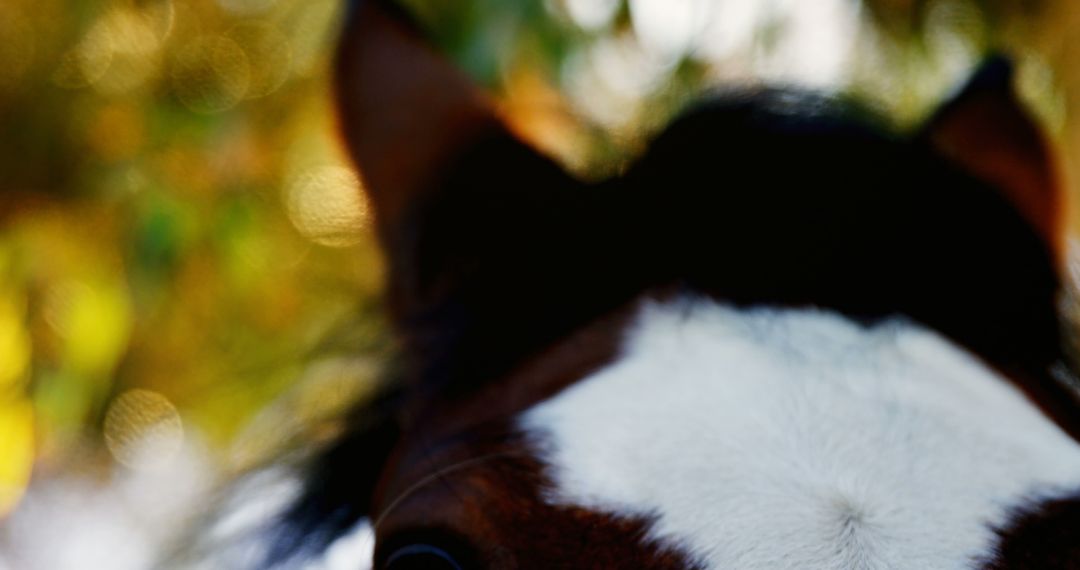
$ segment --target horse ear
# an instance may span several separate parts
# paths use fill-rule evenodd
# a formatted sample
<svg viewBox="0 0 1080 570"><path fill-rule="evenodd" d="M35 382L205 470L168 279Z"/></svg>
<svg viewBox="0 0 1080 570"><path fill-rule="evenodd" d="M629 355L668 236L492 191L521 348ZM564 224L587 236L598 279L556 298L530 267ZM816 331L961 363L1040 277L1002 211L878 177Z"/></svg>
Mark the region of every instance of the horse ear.
<svg viewBox="0 0 1080 570"><path fill-rule="evenodd" d="M491 100L462 73L428 46L417 24L388 0L356 0L336 57L336 88L341 128L350 153L359 170L374 212L379 238L388 262L388 297L390 313L397 326L416 322L419 315L438 321L436 309L451 297L489 303L498 295L474 293L478 288L503 286L506 292L535 281L530 264L513 265L535 250L543 235L559 225L573 201L579 200L581 183L520 139L502 122ZM505 281L511 274L521 278L511 283Z"/></svg>
<svg viewBox="0 0 1080 570"><path fill-rule="evenodd" d="M1013 85L1014 75L1012 63L1003 56L995 56L985 61L961 90L935 112L923 128L921 137L940 154L978 178L997 187L1034 228L1054 252L1060 251L1062 218L1061 191L1054 156L1046 136L1019 100Z"/></svg>
<svg viewBox="0 0 1080 570"><path fill-rule="evenodd" d="M429 47L417 23L389 0L354 0L336 57L336 96L341 130L353 160L359 169L375 213L380 232L384 233L399 224L405 210L423 198L441 168L452 160L457 150L481 133L500 126L492 103L465 75Z"/></svg>

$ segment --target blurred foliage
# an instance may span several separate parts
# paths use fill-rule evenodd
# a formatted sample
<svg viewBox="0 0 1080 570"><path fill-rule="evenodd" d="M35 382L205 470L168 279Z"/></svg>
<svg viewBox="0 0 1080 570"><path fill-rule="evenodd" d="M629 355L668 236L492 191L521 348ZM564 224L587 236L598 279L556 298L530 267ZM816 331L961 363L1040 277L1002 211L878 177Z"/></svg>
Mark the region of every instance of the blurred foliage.
<svg viewBox="0 0 1080 570"><path fill-rule="evenodd" d="M91 2L6 0L0 9L0 514L18 498L34 462L40 474L75 466L92 473L127 460L131 430L173 425L160 437L197 437L226 465L243 465L362 393L377 374L390 346L378 311L381 270L357 181L336 143L328 82L329 60L345 7L337 0L122 0ZM578 172L598 175L618 169L647 135L700 91L719 85L781 80L850 91L877 105L906 125L917 121L989 49L1008 49L1019 56L1026 94L1070 150L1080 138L1068 111L1077 108L1078 57L1069 38L1076 19L1065 0L883 0L814 2L722 0L402 0L431 31L442 50L499 95L507 115L521 131Z"/></svg>
<svg viewBox="0 0 1080 570"><path fill-rule="evenodd" d="M381 268L367 229L356 179L347 169L333 138L326 69L341 7L336 1L108 2L14 1L0 4L0 242L0 512L7 501L3 486L24 483L28 441L33 441L40 470L68 468L71 460L90 470L105 460L100 432L113 399L134 388L149 390L173 403L211 448L220 449L270 401L301 379L313 362L337 358L355 364L324 372L336 378L373 374L363 356L377 357L385 347L376 298Z"/></svg>

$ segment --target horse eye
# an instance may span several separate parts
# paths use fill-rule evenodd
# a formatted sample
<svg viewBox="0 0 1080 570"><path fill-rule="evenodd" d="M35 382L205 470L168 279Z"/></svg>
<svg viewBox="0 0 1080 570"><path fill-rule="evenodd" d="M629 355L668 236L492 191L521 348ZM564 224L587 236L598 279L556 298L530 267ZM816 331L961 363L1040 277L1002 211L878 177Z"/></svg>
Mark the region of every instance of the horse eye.
<svg viewBox="0 0 1080 570"><path fill-rule="evenodd" d="M437 547L425 544L414 544L395 550L386 560L383 570L463 570L461 565L447 552Z"/></svg>

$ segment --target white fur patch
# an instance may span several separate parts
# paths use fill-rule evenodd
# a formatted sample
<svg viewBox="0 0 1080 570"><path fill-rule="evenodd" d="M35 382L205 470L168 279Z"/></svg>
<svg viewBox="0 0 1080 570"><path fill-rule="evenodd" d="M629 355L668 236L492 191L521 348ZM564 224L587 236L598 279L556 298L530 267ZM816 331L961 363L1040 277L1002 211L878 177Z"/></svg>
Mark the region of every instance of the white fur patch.
<svg viewBox="0 0 1080 570"><path fill-rule="evenodd" d="M259 570L264 566L276 535L270 532L301 494L303 484L299 474L288 468L279 466L251 473L234 483L213 521L170 559L157 566L174 570ZM335 539L323 552L314 555L298 556L293 560L277 560L275 570L370 570L374 551L374 530L366 518Z"/></svg>
<svg viewBox="0 0 1080 570"><path fill-rule="evenodd" d="M622 358L522 415L522 426L550 445L547 452L558 491L550 500L630 516L656 516L652 537L681 546L711 568L772 569L964 568L990 553L994 539L990 526L1005 522L1008 509L1028 499L1080 488L1080 446L1042 415L1016 388L957 346L923 327L898 319L867 328L834 313L817 310L741 310L699 299L646 305L626 338Z"/></svg>

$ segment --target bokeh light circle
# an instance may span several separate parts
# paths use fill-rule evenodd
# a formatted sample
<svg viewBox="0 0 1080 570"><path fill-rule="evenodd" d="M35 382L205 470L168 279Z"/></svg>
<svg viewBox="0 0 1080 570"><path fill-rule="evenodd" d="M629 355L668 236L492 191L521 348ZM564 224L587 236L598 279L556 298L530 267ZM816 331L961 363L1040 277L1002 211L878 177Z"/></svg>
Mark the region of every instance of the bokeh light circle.
<svg viewBox="0 0 1080 570"><path fill-rule="evenodd" d="M94 85L97 90L109 94L117 94L126 92L142 84L158 70L160 43L152 21L141 13L133 10L116 10L100 21L91 31L94 41L100 43L108 43L112 53L111 62L107 71Z"/></svg>
<svg viewBox="0 0 1080 570"><path fill-rule="evenodd" d="M231 38L224 36L205 36L198 38L179 52L172 70L172 84L174 93L184 106L197 113L210 114L225 111L235 106L247 93L251 78L250 64L244 50Z"/></svg>
<svg viewBox="0 0 1080 570"><path fill-rule="evenodd" d="M708 21L713 2L702 0L629 0L629 10L634 31L645 48L660 57L675 60L685 55L701 34Z"/></svg>
<svg viewBox="0 0 1080 570"><path fill-rule="evenodd" d="M563 0L562 5L566 13L575 24L585 30L598 30L610 24L613 20L621 5L620 0Z"/></svg>
<svg viewBox="0 0 1080 570"><path fill-rule="evenodd" d="M180 450L184 439L183 425L177 408L164 396L156 392L143 389L134 389L123 393L113 401L108 409L104 424L104 437L107 448L117 462L134 469L151 469L167 466Z"/></svg>
<svg viewBox="0 0 1080 570"><path fill-rule="evenodd" d="M302 235L319 244L332 247L343 247L355 244L361 239L363 229L367 226L370 215L369 205L362 191L359 179L352 170L339 166L321 166L304 171L287 186L286 205L289 218Z"/></svg>
<svg viewBox="0 0 1080 570"><path fill-rule="evenodd" d="M62 55L52 78L54 83L63 88L74 89L86 87L98 81L108 70L111 64L113 54L111 38L106 34L93 32L95 28L77 44Z"/></svg>
<svg viewBox="0 0 1080 570"><path fill-rule="evenodd" d="M141 85L156 74L159 66L162 34L168 29L167 11L153 14L133 9L116 9L109 12L95 23L77 45L63 56L53 76L54 82L63 87L76 88L91 86L106 94L122 94Z"/></svg>
<svg viewBox="0 0 1080 570"><path fill-rule="evenodd" d="M245 53L249 66L250 75L246 93L246 98L256 98L265 96L275 91L288 79L292 72L292 49L288 37L272 26L264 24L250 23L235 26L227 34Z"/></svg>

